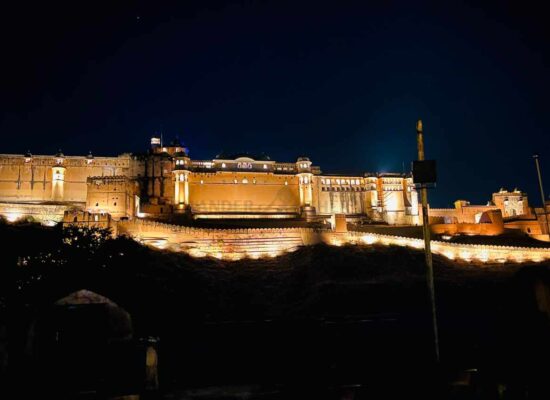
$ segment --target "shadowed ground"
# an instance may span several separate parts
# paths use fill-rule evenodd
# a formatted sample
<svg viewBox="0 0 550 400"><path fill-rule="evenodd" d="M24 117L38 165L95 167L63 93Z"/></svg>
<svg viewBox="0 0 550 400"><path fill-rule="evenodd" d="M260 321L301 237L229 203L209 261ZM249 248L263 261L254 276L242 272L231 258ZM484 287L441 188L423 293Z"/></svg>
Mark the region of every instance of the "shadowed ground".
<svg viewBox="0 0 550 400"><path fill-rule="evenodd" d="M509 392L529 387L532 393L545 390L546 361L549 355L548 290L550 279L549 264L480 265L451 262L441 257L434 257L442 362L439 367L434 364L429 308L425 283L423 254L415 250L397 247L359 246L332 247L323 245L308 247L274 259L225 262L213 259L194 259L183 254L155 251L124 238L89 243L80 238L81 247L60 245L63 235L59 229L3 225L0 230L2 242L7 244L2 275L2 293L14 292L10 310L16 311L10 333L15 351L9 364L23 371L27 361L23 355L27 323L48 305L76 290L86 288L107 297L128 311L132 317L135 335L159 337L160 382L163 393L184 393L201 388L254 383L279 383L258 388L258 393L301 394L303 389L308 393L335 393L348 385L359 384L377 393L414 389L423 395L450 381L460 370L477 368L487 391L495 391L499 382L504 382ZM7 317L6 297L2 297L2 314ZM32 376L19 374L24 386Z"/></svg>

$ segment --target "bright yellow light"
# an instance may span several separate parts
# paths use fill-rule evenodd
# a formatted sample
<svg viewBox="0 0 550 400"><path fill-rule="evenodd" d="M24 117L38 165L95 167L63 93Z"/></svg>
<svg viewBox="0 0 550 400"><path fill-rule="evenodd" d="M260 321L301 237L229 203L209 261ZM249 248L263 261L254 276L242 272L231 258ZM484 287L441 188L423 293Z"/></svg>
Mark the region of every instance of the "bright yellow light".
<svg viewBox="0 0 550 400"><path fill-rule="evenodd" d="M447 251L442 254L449 259L454 260L455 258L455 253L451 251Z"/></svg>
<svg viewBox="0 0 550 400"><path fill-rule="evenodd" d="M188 249L187 252L190 256L198 258L205 257L207 254L204 252L196 248L190 248L192 249Z"/></svg>
<svg viewBox="0 0 550 400"><path fill-rule="evenodd" d="M151 240L147 240L146 243L152 246L162 250L162 249L166 249L168 245L168 243L166 239L155 239Z"/></svg>
<svg viewBox="0 0 550 400"><path fill-rule="evenodd" d="M483 262L487 262L489 259L489 252L486 250L481 250L476 254L476 258Z"/></svg>
<svg viewBox="0 0 550 400"><path fill-rule="evenodd" d="M5 216L8 222L14 222L21 218L21 214L16 212L8 212L10 213L6 213Z"/></svg>
<svg viewBox="0 0 550 400"><path fill-rule="evenodd" d="M516 262L521 263L524 261L524 258L522 254L517 254L513 256L513 260Z"/></svg>
<svg viewBox="0 0 550 400"><path fill-rule="evenodd" d="M406 246L411 242L403 238L400 238L396 240L395 244L405 247Z"/></svg>

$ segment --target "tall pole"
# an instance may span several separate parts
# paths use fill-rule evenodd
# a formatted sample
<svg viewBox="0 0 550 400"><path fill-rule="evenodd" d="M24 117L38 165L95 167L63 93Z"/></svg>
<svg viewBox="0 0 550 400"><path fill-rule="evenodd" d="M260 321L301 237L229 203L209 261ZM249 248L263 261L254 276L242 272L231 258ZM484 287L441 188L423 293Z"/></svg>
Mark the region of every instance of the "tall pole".
<svg viewBox="0 0 550 400"><path fill-rule="evenodd" d="M427 189L426 184L421 184L421 198L423 222L423 231L425 255L427 270L427 283L430 294L433 330L435 349L436 362L439 363L440 358L439 349L439 342L435 298L433 267L431 248L428 210ZM422 121L418 120L416 125L417 135L418 157L418 161L424 161L425 157L423 135L423 130Z"/></svg>
<svg viewBox="0 0 550 400"><path fill-rule="evenodd" d="M550 228L548 224L548 219L547 212L545 204L545 197L542 182L540 167L539 162L539 155L534 153L533 157L535 160L536 167L538 176L539 185L541 197L543 210L545 218L547 233L550 238Z"/></svg>

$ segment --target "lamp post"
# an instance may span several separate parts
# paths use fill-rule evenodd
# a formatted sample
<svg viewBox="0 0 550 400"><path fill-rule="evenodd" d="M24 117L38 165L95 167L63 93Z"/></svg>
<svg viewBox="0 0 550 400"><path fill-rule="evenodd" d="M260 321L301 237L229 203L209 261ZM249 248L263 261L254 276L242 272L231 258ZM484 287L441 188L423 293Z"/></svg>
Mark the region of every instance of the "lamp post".
<svg viewBox="0 0 550 400"><path fill-rule="evenodd" d="M542 203L543 211L545 218L547 233L550 238L550 228L548 224L548 219L547 212L545 204L545 197L542 182L540 167L539 160L539 156L536 152L533 156L533 158L534 158L538 176L538 179L541 197Z"/></svg>
<svg viewBox="0 0 550 400"><path fill-rule="evenodd" d="M423 220L423 230L425 257L427 269L426 274L428 287L430 294L432 320L434 340L436 361L438 364L440 359L439 348L439 342L435 298L433 266L431 247L428 209L427 192L427 184L426 179L420 179L422 212ZM418 119L416 127L417 133L418 162L426 162L425 159L423 135L423 128L422 121Z"/></svg>

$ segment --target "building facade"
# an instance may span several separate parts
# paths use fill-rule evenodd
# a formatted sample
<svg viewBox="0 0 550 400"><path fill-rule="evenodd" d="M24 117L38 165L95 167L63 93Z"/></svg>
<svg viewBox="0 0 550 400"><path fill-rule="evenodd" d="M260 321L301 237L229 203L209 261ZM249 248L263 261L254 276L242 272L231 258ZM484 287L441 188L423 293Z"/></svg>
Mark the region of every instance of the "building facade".
<svg viewBox="0 0 550 400"><path fill-rule="evenodd" d="M71 209L110 214L114 219L129 218L144 218L161 219L180 214L195 218L213 219L236 218L279 218L315 220L329 219L332 214L345 214L348 219L367 218L392 224L417 224L419 220L418 197L410 175L391 173L366 173L359 175L326 175L306 157L300 157L294 162L276 162L265 156L251 156L247 154L228 155L222 154L211 160L193 160L184 146L176 141L164 147L158 138L152 138L150 151L143 154L123 154L117 157L65 156L60 152L54 156L12 155L0 155L0 213L11 219L25 217L28 209L37 210L48 207L64 211Z"/></svg>

